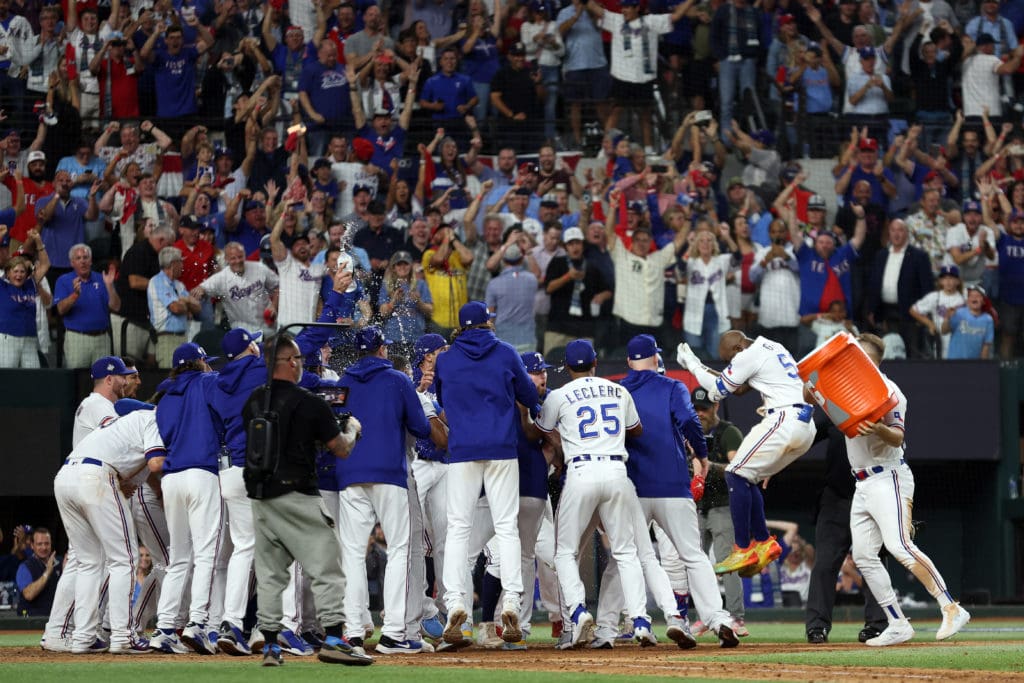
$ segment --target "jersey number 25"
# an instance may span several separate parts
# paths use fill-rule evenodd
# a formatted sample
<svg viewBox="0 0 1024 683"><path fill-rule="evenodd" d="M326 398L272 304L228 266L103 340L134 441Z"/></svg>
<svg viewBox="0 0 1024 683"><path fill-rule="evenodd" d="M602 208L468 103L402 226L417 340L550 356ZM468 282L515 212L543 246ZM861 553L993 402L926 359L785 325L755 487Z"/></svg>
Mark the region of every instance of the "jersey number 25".
<svg viewBox="0 0 1024 683"><path fill-rule="evenodd" d="M577 411L576 416L580 418L579 433L581 439L597 438L600 434L596 426L598 419L598 414L592 406L581 406ZM616 404L602 404L599 408L604 433L613 436L620 432L620 419L613 413L620 407Z"/></svg>

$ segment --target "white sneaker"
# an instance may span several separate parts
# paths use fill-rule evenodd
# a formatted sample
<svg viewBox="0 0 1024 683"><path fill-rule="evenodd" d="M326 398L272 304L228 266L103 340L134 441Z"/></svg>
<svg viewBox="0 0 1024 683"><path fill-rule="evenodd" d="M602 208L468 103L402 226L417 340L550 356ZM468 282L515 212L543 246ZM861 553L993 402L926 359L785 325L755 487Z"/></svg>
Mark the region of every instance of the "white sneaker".
<svg viewBox="0 0 1024 683"><path fill-rule="evenodd" d="M667 618L667 629L666 634L668 638L677 644L680 649L691 649L697 646L696 639L690 631L687 621L678 615L672 615Z"/></svg>
<svg viewBox="0 0 1024 683"><path fill-rule="evenodd" d="M601 637L595 637L595 639L588 643L586 647L592 649L614 649L614 639L612 639Z"/></svg>
<svg viewBox="0 0 1024 683"><path fill-rule="evenodd" d="M510 600L505 602L501 615L501 618L503 630L501 636L503 642L515 643L520 641L523 637L519 622L519 600Z"/></svg>
<svg viewBox="0 0 1024 683"><path fill-rule="evenodd" d="M462 632L462 624L467 620L467 613L464 607L457 605L450 610L443 635L443 640L450 644L458 644L465 639Z"/></svg>
<svg viewBox="0 0 1024 683"><path fill-rule="evenodd" d="M560 635L557 643L555 646L555 650L571 650L574 646L572 634L570 630L564 630Z"/></svg>
<svg viewBox="0 0 1024 683"><path fill-rule="evenodd" d="M184 629L181 635L181 641L199 655L211 655L216 654L216 646L211 644L209 640L209 630L205 625L189 622Z"/></svg>
<svg viewBox="0 0 1024 683"><path fill-rule="evenodd" d="M906 642L912 639L914 635L914 630L908 620L904 618L890 622L886 629L878 636L866 641L866 645L874 647L882 647L894 645Z"/></svg>
<svg viewBox="0 0 1024 683"><path fill-rule="evenodd" d="M591 614L587 611L583 605L578 605L571 618L572 630L572 644L575 646L585 643L593 639L594 620Z"/></svg>
<svg viewBox="0 0 1024 683"><path fill-rule="evenodd" d="M149 648L154 651L166 654L187 654L190 650L180 640L174 629L163 629L157 628L149 638Z"/></svg>
<svg viewBox="0 0 1024 683"><path fill-rule="evenodd" d="M479 630L476 641L476 644L486 649L500 649L504 642L502 637L498 636L496 629L496 624L493 622L481 622L479 625Z"/></svg>
<svg viewBox="0 0 1024 683"><path fill-rule="evenodd" d="M936 634L936 640L944 640L951 637L959 632L970 620L970 613L964 609L957 603L953 603L942 608L943 616L942 623Z"/></svg>
<svg viewBox="0 0 1024 683"><path fill-rule="evenodd" d="M54 637L41 642L41 648L45 651L57 653L66 653L71 651L72 647L71 638L58 638Z"/></svg>

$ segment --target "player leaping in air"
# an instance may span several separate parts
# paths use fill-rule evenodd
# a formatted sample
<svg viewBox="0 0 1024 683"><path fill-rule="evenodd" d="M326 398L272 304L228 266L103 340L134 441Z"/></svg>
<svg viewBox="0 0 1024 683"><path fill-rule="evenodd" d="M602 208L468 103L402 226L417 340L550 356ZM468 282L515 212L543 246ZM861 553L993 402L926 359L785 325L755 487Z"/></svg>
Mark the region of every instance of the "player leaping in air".
<svg viewBox="0 0 1024 683"><path fill-rule="evenodd" d="M709 401L717 402L732 394L742 394L752 388L761 393L763 401L763 420L750 430L726 470L731 515L734 527L735 545L732 553L714 566L717 574L739 572L741 576L753 576L781 555L781 547L768 532L762 495L757 485L780 471L807 451L813 443L815 429L812 419L813 407L804 402L803 384L792 356L782 345L762 337L752 340L739 331L731 330L721 336L719 348L720 358L730 364L720 373L706 368L685 342L677 347L677 362L693 374L707 392Z"/></svg>

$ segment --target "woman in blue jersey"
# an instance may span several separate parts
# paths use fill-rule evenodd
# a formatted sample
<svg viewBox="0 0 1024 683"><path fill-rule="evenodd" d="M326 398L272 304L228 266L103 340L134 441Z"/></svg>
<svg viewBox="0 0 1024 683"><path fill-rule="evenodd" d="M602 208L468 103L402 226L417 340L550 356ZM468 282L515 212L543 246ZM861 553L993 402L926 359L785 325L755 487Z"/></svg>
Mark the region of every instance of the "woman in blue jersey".
<svg viewBox="0 0 1024 683"><path fill-rule="evenodd" d="M50 264L45 247L37 230L33 229L28 234L28 243L34 242L38 262L34 268L30 259L25 256L15 256L8 261L4 268L4 278L0 279L0 368L40 368L37 334L37 298L46 307L50 306L52 299L49 287L42 282ZM0 240L6 239L6 226L0 232Z"/></svg>

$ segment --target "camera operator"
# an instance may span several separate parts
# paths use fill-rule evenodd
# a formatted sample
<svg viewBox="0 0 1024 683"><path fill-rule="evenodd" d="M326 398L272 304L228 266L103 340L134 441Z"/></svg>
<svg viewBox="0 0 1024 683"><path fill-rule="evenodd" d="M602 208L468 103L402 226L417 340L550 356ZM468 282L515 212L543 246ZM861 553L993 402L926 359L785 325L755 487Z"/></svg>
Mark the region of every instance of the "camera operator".
<svg viewBox="0 0 1024 683"><path fill-rule="evenodd" d="M783 220L775 219L769 227L770 247L758 246L750 272L751 281L760 285L760 302L758 316L759 334L783 344L784 348L797 348L799 339L799 308L800 294L799 265L788 237L787 227Z"/></svg>
<svg viewBox="0 0 1024 683"><path fill-rule="evenodd" d="M327 633L319 655L322 662L369 666L373 659L355 651L343 637L343 579L340 562L340 547L333 520L319 495L316 467L317 441L339 458L347 457L360 432L360 425L356 419L336 419L327 401L297 386L303 371L303 358L291 335L283 334L277 342L268 342L266 357L273 367L270 407L278 416L277 452L271 454L274 465L264 476L247 461L245 476L247 491L252 502L255 533L255 566L258 588L258 624L264 638L263 666L276 666L282 663L278 634L283 617L280 597L288 584L290 565L297 560L310 579L317 613ZM260 387L252 393L243 411L245 423L263 416L266 387Z"/></svg>

